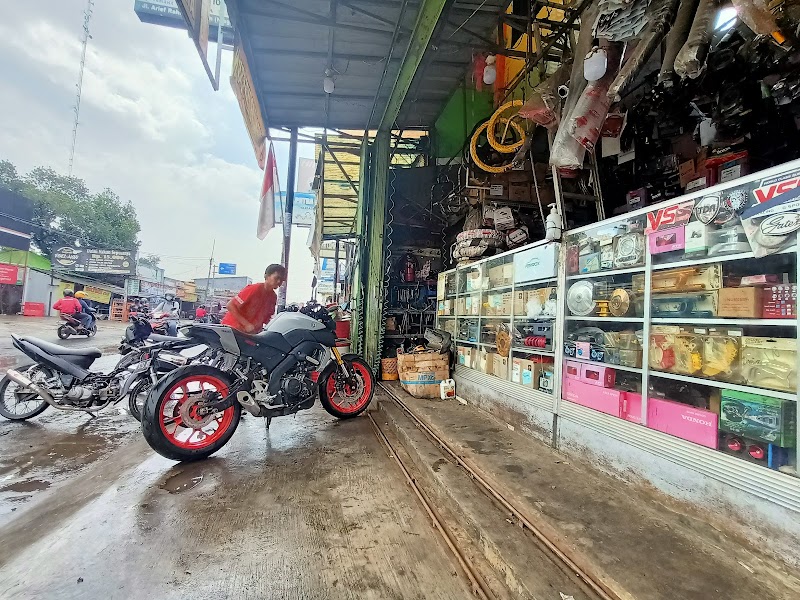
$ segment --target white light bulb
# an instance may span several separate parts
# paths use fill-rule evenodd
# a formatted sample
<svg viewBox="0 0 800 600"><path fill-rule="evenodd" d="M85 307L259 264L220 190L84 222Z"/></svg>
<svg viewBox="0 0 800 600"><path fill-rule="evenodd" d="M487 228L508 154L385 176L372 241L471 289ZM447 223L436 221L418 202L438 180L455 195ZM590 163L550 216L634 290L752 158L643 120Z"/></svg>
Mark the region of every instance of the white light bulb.
<svg viewBox="0 0 800 600"><path fill-rule="evenodd" d="M484 68L483 77L483 82L487 85L491 85L495 83L497 74L495 65L489 64Z"/></svg>
<svg viewBox="0 0 800 600"><path fill-rule="evenodd" d="M603 77L607 70L607 54L605 50L595 46L587 55L584 60L584 76L587 81L591 82L596 81Z"/></svg>
<svg viewBox="0 0 800 600"><path fill-rule="evenodd" d="M323 89L326 94L333 94L335 87L335 83L332 77L326 76L323 81Z"/></svg>

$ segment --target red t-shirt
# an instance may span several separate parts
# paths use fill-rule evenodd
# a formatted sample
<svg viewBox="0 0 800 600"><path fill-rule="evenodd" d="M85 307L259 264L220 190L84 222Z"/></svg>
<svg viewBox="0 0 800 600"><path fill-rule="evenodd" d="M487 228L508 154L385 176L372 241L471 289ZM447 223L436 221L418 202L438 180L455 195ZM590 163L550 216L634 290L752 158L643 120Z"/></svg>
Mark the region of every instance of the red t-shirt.
<svg viewBox="0 0 800 600"><path fill-rule="evenodd" d="M65 314L74 314L82 312L80 301L73 297L63 297L54 304L53 308Z"/></svg>
<svg viewBox="0 0 800 600"><path fill-rule="evenodd" d="M206 310L202 308L198 308L197 310L196 308L196 317L199 318L203 318L207 315L207 311Z"/></svg>
<svg viewBox="0 0 800 600"><path fill-rule="evenodd" d="M248 322L257 328L249 333L259 333L263 326L267 324L274 314L277 302L277 296L274 290L267 288L262 282L246 286L232 301L237 306L242 315ZM232 311L228 311L221 323L242 331L247 331L247 327L239 321Z"/></svg>

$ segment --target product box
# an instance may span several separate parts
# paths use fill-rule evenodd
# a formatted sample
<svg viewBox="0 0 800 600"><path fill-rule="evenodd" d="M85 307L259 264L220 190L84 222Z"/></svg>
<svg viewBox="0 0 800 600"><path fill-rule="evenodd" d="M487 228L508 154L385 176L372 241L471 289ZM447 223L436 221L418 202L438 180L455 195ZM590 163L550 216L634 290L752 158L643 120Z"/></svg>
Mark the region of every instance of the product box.
<svg viewBox="0 0 800 600"><path fill-rule="evenodd" d="M722 288L719 293L719 299L718 316L722 317L741 318L760 318L763 310L762 288L754 287L740 287L738 288Z"/></svg>
<svg viewBox="0 0 800 600"><path fill-rule="evenodd" d="M485 350L481 350L479 353L479 357L478 370L483 373L488 374L493 374L493 361L496 353Z"/></svg>
<svg viewBox="0 0 800 600"><path fill-rule="evenodd" d="M466 273L466 291L470 292L473 291L480 291L482 288L483 279L482 274L480 270L474 270Z"/></svg>
<svg viewBox="0 0 800 600"><path fill-rule="evenodd" d="M537 371L537 365L530 360L519 358L513 358L512 362L511 381L515 383L531 386L533 386L535 379L535 374Z"/></svg>
<svg viewBox="0 0 800 600"><path fill-rule="evenodd" d="M479 361L480 351L476 348L470 348L469 357L469 362L467 366L473 369L479 369L480 359Z"/></svg>
<svg viewBox="0 0 800 600"><path fill-rule="evenodd" d="M743 383L743 377L741 367L741 352L742 328L709 328L707 335L703 336L704 343L703 356L702 376L719 381L724 381L734 383Z"/></svg>
<svg viewBox="0 0 800 600"><path fill-rule="evenodd" d="M537 364L538 376L538 390L549 394L553 394L555 377L554 372L554 368L552 363L545 364Z"/></svg>
<svg viewBox="0 0 800 600"><path fill-rule="evenodd" d="M503 357L496 354L493 359L493 374L497 377L508 381L509 375L509 361L508 357Z"/></svg>
<svg viewBox="0 0 800 600"><path fill-rule="evenodd" d="M460 297L455 300L455 314L460 316L467 314L466 310L466 306L465 297Z"/></svg>
<svg viewBox="0 0 800 600"><path fill-rule="evenodd" d="M628 421L640 424L642 423L642 395L635 392L624 392L620 417Z"/></svg>
<svg viewBox="0 0 800 600"><path fill-rule="evenodd" d="M610 388L604 388L589 384L579 380L567 378L562 381L562 397L569 401L598 411L618 417L621 415L622 400L625 393L621 391Z"/></svg>
<svg viewBox="0 0 800 600"><path fill-rule="evenodd" d="M497 310L500 310L502 306L502 294L498 293L491 293L486 295L485 311L484 315L490 316L494 316L500 314Z"/></svg>
<svg viewBox="0 0 800 600"><path fill-rule="evenodd" d="M791 392L795 392L797 388L797 365L796 340L791 338L767 338L744 336L741 340L741 349L742 353L741 366L742 377L747 385Z"/></svg>
<svg viewBox="0 0 800 600"><path fill-rule="evenodd" d="M591 351L591 343L584 341L579 341L575 343L575 357L583 359L588 360L590 359Z"/></svg>
<svg viewBox="0 0 800 600"><path fill-rule="evenodd" d="M506 263L504 264L489 268L488 272L490 287L492 288L504 285L512 284L514 271L513 263Z"/></svg>
<svg viewBox="0 0 800 600"><path fill-rule="evenodd" d="M601 256L600 252L594 252L596 253L587 254L579 257L579 273L592 273L600 270Z"/></svg>
<svg viewBox="0 0 800 600"><path fill-rule="evenodd" d="M526 202L530 202L532 197L531 194L531 186L529 182L510 182L508 189L508 199L511 201Z"/></svg>
<svg viewBox="0 0 800 600"><path fill-rule="evenodd" d="M563 362L563 377L571 379L580 380L581 374L581 369L582 363L575 361L565 359Z"/></svg>
<svg viewBox="0 0 800 600"><path fill-rule="evenodd" d="M542 365L529 361L525 361L529 364L523 366L521 377L522 386L523 385L535 388L538 384L539 379L542 369Z"/></svg>
<svg viewBox="0 0 800 600"><path fill-rule="evenodd" d="M719 418L715 413L676 402L649 397L647 405L647 427L659 431L711 448L717 448Z"/></svg>
<svg viewBox="0 0 800 600"><path fill-rule="evenodd" d="M648 237L650 252L652 254L665 253L680 250L684 250L685 246L685 227L674 227L667 229L651 233Z"/></svg>
<svg viewBox="0 0 800 600"><path fill-rule="evenodd" d="M527 315L526 304L528 294L526 291L515 291L513 294L513 307L514 315L518 316L523 316Z"/></svg>
<svg viewBox="0 0 800 600"><path fill-rule="evenodd" d="M684 162L679 165L679 179L681 188L685 188L692 180L697 178L694 160L690 160L685 162Z"/></svg>
<svg viewBox="0 0 800 600"><path fill-rule="evenodd" d="M764 290L762 299L763 303L762 317L767 319L774 318L782 319L789 318L795 318L797 315L797 284L775 284L767 286Z"/></svg>
<svg viewBox="0 0 800 600"><path fill-rule="evenodd" d="M581 363L580 380L585 383L591 385L608 388L613 388L615 381L615 370L609 367L592 365Z"/></svg>
<svg viewBox="0 0 800 600"><path fill-rule="evenodd" d="M468 348L463 346L457 346L457 363L460 365L466 365L468 360L467 356L467 352Z"/></svg>
<svg viewBox="0 0 800 600"><path fill-rule="evenodd" d="M724 389L722 393L720 423L721 430L764 442L772 443L785 448L796 447L796 402L761 395Z"/></svg>
<svg viewBox="0 0 800 600"><path fill-rule="evenodd" d="M508 316L512 314L513 304L513 296L512 292L507 292L502 294L501 305L498 313L496 314L501 315Z"/></svg>
<svg viewBox="0 0 800 600"><path fill-rule="evenodd" d="M785 448L772 444L746 438L735 434L720 432L720 439L719 450L735 457L776 470L782 466L790 463L790 452Z"/></svg>
<svg viewBox="0 0 800 600"><path fill-rule="evenodd" d="M687 223L684 229L684 237L685 241L684 252L688 255L701 256L706 254L710 246L709 227L705 224L699 221Z"/></svg>

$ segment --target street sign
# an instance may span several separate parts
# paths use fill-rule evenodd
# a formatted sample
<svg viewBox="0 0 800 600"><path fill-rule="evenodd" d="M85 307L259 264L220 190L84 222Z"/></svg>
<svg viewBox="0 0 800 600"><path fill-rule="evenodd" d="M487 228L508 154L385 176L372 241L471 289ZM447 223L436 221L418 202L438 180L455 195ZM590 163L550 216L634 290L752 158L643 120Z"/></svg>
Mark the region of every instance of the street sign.
<svg viewBox="0 0 800 600"><path fill-rule="evenodd" d="M57 249L52 256L52 263L55 268L69 271L89 273L103 273L125 275L134 275L136 271L136 263L132 251L126 251L99 249L87 249L65 246Z"/></svg>
<svg viewBox="0 0 800 600"><path fill-rule="evenodd" d="M236 263L219 263L218 274L223 275L236 275Z"/></svg>

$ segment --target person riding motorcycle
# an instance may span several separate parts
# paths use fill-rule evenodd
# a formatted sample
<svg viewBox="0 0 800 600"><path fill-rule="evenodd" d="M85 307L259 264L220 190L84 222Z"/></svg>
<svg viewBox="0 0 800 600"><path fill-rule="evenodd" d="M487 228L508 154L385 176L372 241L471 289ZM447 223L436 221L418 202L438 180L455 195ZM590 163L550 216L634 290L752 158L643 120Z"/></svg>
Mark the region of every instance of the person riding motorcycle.
<svg viewBox="0 0 800 600"><path fill-rule="evenodd" d="M54 309L59 311L63 315L69 315L80 320L80 315L82 311L82 307L78 299L74 298L74 293L72 289L65 289L63 292L63 297L56 302L53 306Z"/></svg>
<svg viewBox="0 0 800 600"><path fill-rule="evenodd" d="M81 322L82 326L87 329L88 329L92 326L96 319L95 314L96 310L92 308L86 299L87 295L84 291L75 292L74 297L81 303L82 312L77 316Z"/></svg>
<svg viewBox="0 0 800 600"><path fill-rule="evenodd" d="M164 294L165 301L163 304L163 310L168 313L167 322L167 335L172 336L178 336L178 324L180 317L180 303L174 294Z"/></svg>

